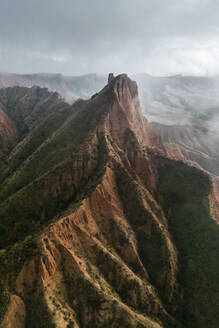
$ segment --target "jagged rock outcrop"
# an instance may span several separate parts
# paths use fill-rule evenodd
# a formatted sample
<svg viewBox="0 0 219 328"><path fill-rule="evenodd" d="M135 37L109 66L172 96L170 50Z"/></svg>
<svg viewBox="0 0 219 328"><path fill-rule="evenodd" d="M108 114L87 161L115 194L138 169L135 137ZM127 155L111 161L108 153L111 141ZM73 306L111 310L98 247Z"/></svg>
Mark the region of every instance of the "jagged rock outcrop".
<svg viewBox="0 0 219 328"><path fill-rule="evenodd" d="M114 74L113 73L109 73L108 79L108 83L111 83L114 79Z"/></svg>
<svg viewBox="0 0 219 328"><path fill-rule="evenodd" d="M217 241L219 230L217 223L211 217L209 204L217 217L217 202L210 179L207 174L185 163L180 152L165 145L160 136L153 132L141 112L136 83L123 74L118 76L93 98L85 101L79 100L72 106L59 106L28 134L9 154L10 166L3 169L0 199L0 227L2 235L0 259L1 263L0 279L1 303L7 304L1 312L2 327L16 328L14 321L8 318L20 311L19 327L137 327L197 327L216 327L218 322L217 304L219 299L216 262L219 254Z"/></svg>

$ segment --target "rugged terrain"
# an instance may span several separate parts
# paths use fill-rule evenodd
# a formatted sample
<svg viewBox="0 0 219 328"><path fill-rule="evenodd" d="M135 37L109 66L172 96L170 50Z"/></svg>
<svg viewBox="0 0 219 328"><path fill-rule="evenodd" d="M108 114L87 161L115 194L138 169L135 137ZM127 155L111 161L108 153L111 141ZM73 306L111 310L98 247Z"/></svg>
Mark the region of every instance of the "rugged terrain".
<svg viewBox="0 0 219 328"><path fill-rule="evenodd" d="M123 74L118 76L90 99L77 101L71 106L61 98L46 89L17 87L3 89L0 94L1 120L5 132L1 134L1 153L0 170L1 174L0 205L0 310L1 328L58 327L62 328L125 327L169 327L217 328L219 321L219 275L218 258L219 254L218 235L218 197L214 184L207 173L187 163L181 151L175 147L167 146L151 128L141 111L136 83Z"/></svg>
<svg viewBox="0 0 219 328"><path fill-rule="evenodd" d="M204 124L204 128L208 127L210 123L217 131L219 122L218 118L219 114L219 100L218 96L219 90L219 77L201 77L177 75L166 77L153 76L145 73L141 73L133 75L133 79L137 81L142 105L142 109L147 118L151 122L156 122L167 125L184 125L192 123L197 125ZM60 74L48 74L44 73L38 74L25 74L27 75L8 73L0 73L0 88L19 86L30 87L38 85L43 88L48 88L52 91L60 93L67 101L71 103L79 98L87 99L104 87L107 80L107 75L91 74L80 76L67 76Z"/></svg>
<svg viewBox="0 0 219 328"><path fill-rule="evenodd" d="M177 75L168 77L157 77L142 73L133 75L138 84L143 113L152 124L152 128L162 136L167 143L175 144L187 159L196 162L201 167L209 172L218 182L219 159L218 155L219 149L219 77L197 77ZM67 101L72 102L79 98L89 98L104 86L106 82L106 76L93 74L75 77L60 75L62 74L36 74L24 75L4 73L0 73L0 88L13 86L17 85L29 87L36 85L43 87L47 87L53 91L58 91ZM8 140L9 145L14 140ZM14 128L10 125L9 129Z"/></svg>

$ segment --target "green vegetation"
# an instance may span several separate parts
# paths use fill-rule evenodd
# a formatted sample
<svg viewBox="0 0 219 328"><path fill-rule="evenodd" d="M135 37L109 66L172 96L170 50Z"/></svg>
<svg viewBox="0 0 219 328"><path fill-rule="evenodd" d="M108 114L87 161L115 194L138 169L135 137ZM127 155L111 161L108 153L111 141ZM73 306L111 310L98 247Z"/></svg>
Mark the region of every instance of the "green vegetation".
<svg viewBox="0 0 219 328"><path fill-rule="evenodd" d="M219 227L216 223L210 216L209 210L208 195L210 191L210 181L208 176L195 168L186 165L180 162L166 160L159 170L158 193L162 195L164 201L163 205L168 219L171 234L178 251L179 267L178 279L179 283L179 290L175 300L178 304L178 319L183 323L184 327L193 328L214 328L218 327L219 317L219 313L218 309L219 303L219 267L218 263L219 253L218 234L219 236Z"/></svg>
<svg viewBox="0 0 219 328"><path fill-rule="evenodd" d="M8 304L9 304L10 299L10 295L6 288L5 289L4 283L4 279L3 281L0 277L0 323L3 320L5 312L6 312Z"/></svg>
<svg viewBox="0 0 219 328"><path fill-rule="evenodd" d="M32 257L37 254L37 246L36 242L33 237L29 236L29 237L25 239L22 243L18 243L12 246L7 248L0 251L0 323L3 318L5 312L10 299L10 294L13 294L15 286L14 286L16 278L26 260Z"/></svg>
<svg viewBox="0 0 219 328"><path fill-rule="evenodd" d="M33 297L35 291L33 290L29 290L29 293L25 295L25 300L27 315L25 323L25 328L56 328L56 325L53 323L52 316L48 310L45 302L42 297Z"/></svg>
<svg viewBox="0 0 219 328"><path fill-rule="evenodd" d="M74 322L72 321L70 321L67 326L66 328L74 328Z"/></svg>

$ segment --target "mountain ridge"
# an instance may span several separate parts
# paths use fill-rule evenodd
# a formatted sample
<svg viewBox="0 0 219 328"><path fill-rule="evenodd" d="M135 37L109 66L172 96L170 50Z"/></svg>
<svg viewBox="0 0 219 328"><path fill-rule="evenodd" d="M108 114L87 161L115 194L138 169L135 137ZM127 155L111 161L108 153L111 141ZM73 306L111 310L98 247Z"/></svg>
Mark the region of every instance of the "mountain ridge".
<svg viewBox="0 0 219 328"><path fill-rule="evenodd" d="M210 216L209 199L212 189L211 179L206 173L192 166L188 166L178 151L165 144L159 135L153 131L141 112L136 83L123 74L116 77L97 94L89 100L79 100L71 106L62 103L60 107L29 131L6 158L10 160L10 169L4 168L2 180L0 211L1 232L5 237L1 242L0 258L1 264L0 278L1 304L7 304L1 313L2 327L18 328L31 327L149 327L153 328L168 327L188 327L201 328L206 326L216 328L218 321L216 305L219 297L217 279L218 273L215 265L219 252L217 243L218 225ZM215 210L217 203L212 194L210 199ZM47 134L41 134L47 127ZM207 305L205 297L209 298Z"/></svg>

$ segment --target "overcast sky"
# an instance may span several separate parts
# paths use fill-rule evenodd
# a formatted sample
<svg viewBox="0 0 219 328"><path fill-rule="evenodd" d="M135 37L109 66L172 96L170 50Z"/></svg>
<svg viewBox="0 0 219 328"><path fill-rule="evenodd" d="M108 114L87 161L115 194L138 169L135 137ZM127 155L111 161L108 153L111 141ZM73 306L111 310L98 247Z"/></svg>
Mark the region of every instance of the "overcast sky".
<svg viewBox="0 0 219 328"><path fill-rule="evenodd" d="M201 75L208 74L219 74L219 0L63 0L0 0L0 71L24 73L43 72L57 72L69 75L76 75L89 73L122 72L132 73L145 72L156 75L183 74Z"/></svg>

